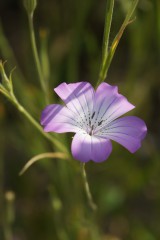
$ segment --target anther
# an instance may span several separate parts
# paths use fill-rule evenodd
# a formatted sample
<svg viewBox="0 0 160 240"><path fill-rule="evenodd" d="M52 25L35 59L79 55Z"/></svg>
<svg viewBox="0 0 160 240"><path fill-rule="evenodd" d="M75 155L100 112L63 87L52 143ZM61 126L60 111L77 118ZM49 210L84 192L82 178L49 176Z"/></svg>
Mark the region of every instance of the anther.
<svg viewBox="0 0 160 240"><path fill-rule="evenodd" d="M93 118L95 114L95 112L93 113L91 118L93 119Z"/></svg>
<svg viewBox="0 0 160 240"><path fill-rule="evenodd" d="M99 122L98 121L98 126L100 126L102 124L103 120Z"/></svg>

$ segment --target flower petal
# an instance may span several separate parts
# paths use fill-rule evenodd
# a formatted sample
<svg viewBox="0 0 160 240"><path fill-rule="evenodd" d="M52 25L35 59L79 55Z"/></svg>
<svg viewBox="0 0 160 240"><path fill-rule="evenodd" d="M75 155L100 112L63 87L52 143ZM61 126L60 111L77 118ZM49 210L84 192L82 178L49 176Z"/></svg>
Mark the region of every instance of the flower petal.
<svg viewBox="0 0 160 240"><path fill-rule="evenodd" d="M133 109L135 107L130 103L129 103L127 99L125 97L118 93L118 89L116 86L112 86L106 83L101 83L97 89L95 95L95 113L94 120L98 126L100 122L104 124L103 125L107 124L120 116Z"/></svg>
<svg viewBox="0 0 160 240"><path fill-rule="evenodd" d="M109 156L112 150L112 145L110 140L106 138L103 138L92 136L92 160L95 162L101 162L106 160Z"/></svg>
<svg viewBox="0 0 160 240"><path fill-rule="evenodd" d="M73 157L78 160L82 162L89 162L87 161L91 160L91 139L90 135L83 133L76 133L76 134L73 139L71 148Z"/></svg>
<svg viewBox="0 0 160 240"><path fill-rule="evenodd" d="M54 89L55 91L59 96L65 103L70 110L77 114L77 120L84 128L88 125L87 124L89 125L89 121L91 117L93 110L94 99L94 95L95 93L93 88L90 83L86 82L78 82L80 83L75 83L69 84L63 83L58 86L58 87Z"/></svg>
<svg viewBox="0 0 160 240"><path fill-rule="evenodd" d="M91 136L85 133L81 132L78 132L74 137L72 143L72 153L75 159L76 159L82 162L87 162L90 160L92 160L96 162L101 162L106 160L110 154L112 150L112 146L110 140L93 136Z"/></svg>
<svg viewBox="0 0 160 240"><path fill-rule="evenodd" d="M77 122L76 123L76 118L75 114L65 107L57 104L51 104L53 105L48 105L43 111L41 117L41 125L45 126L44 127L44 131L47 132L55 132L59 133L70 132L76 132L80 130L80 129Z"/></svg>
<svg viewBox="0 0 160 240"><path fill-rule="evenodd" d="M85 115L90 115L91 113L92 115L94 102L95 92L93 88L90 83L86 82L79 82L77 83L68 84L68 85L72 92L75 96L79 102L80 106L83 110L85 113Z"/></svg>
<svg viewBox="0 0 160 240"><path fill-rule="evenodd" d="M127 117L120 118L110 123L106 128L101 131L103 136L107 137L119 143L133 153L139 149L141 145L141 142L144 138L146 136L147 130L146 123L145 125L144 121L137 117L131 116L125 116Z"/></svg>

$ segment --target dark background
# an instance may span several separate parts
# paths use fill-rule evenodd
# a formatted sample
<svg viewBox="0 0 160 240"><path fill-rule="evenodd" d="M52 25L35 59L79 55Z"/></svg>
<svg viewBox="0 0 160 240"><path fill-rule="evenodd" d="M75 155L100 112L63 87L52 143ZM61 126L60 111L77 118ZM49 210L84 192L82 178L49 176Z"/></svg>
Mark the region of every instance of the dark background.
<svg viewBox="0 0 160 240"><path fill-rule="evenodd" d="M0 95L0 221L1 225L0 234L0 239L9 240L73 240L155 240L160 239L160 147L160 78L160 2L156 0L140 0L135 12L136 20L128 26L122 38L109 71L107 80L109 84L118 85L119 89L137 108L129 115L135 115L145 120L148 128L148 134L142 145L141 149L133 155L118 144L113 143L113 152L107 161L100 164L88 163L86 168L91 189L94 199L98 206L98 210L95 214L89 209L83 186L79 162L73 160L69 162L58 159L45 159L32 166L23 176L19 177L19 172L26 162L33 156L40 153L56 150L51 144L44 139L41 135L14 107L7 99ZM39 0L34 16L34 23L37 43L40 56L43 58L44 53L47 57L46 62L48 69L48 76L51 102L59 102L52 89L62 82L90 81L93 85L97 82L100 65L106 1L86 0ZM0 0L0 59L7 60L6 67L7 73L16 66L13 76L13 82L16 95L21 103L38 121L44 105L44 98L40 88L33 58L30 41L27 17L21 0ZM115 5L110 40L110 44L122 23L128 8L129 0L116 0ZM58 136L70 148L72 134ZM15 197L12 203L10 198Z"/></svg>

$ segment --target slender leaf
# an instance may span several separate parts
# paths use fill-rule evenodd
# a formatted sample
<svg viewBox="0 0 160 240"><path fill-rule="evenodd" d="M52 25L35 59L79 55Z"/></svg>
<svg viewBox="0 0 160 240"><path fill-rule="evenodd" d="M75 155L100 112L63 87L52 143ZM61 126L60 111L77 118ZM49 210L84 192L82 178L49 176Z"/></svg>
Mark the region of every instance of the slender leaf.
<svg viewBox="0 0 160 240"><path fill-rule="evenodd" d="M40 159L49 158L55 158L64 159L68 159L68 156L66 154L58 152L52 153L54 152L47 152L49 153L44 153L37 155L30 159L22 169L19 174L20 175L21 175L34 163L40 160Z"/></svg>

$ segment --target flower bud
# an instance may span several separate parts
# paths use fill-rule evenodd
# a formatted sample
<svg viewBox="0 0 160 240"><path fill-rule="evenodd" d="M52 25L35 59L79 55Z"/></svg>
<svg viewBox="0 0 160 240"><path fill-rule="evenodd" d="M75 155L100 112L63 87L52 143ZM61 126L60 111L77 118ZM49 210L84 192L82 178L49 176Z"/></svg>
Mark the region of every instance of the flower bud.
<svg viewBox="0 0 160 240"><path fill-rule="evenodd" d="M37 0L23 0L23 3L26 10L28 14L33 14L34 11L37 5Z"/></svg>

